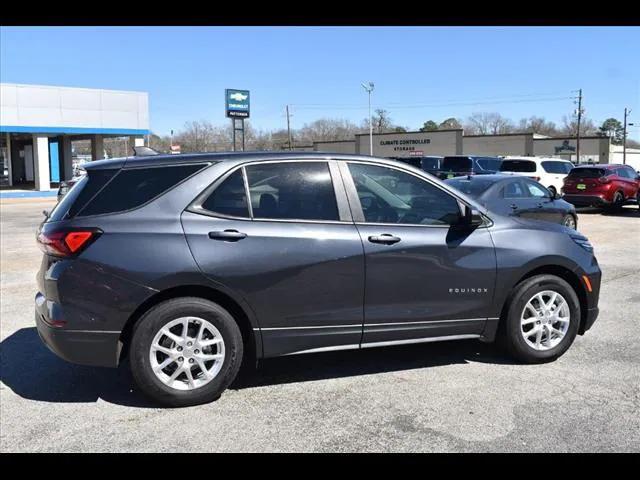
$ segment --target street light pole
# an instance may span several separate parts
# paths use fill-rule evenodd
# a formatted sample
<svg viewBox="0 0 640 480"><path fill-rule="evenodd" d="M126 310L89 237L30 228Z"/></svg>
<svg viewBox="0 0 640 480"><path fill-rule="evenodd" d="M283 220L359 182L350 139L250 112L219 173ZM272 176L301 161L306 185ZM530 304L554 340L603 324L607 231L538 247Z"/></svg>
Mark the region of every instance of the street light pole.
<svg viewBox="0 0 640 480"><path fill-rule="evenodd" d="M369 126L369 137L370 155L373 156L373 142L372 137L373 129L371 111L371 94L374 88L373 82L366 83L362 83L362 87L368 92L368 104Z"/></svg>
<svg viewBox="0 0 640 480"><path fill-rule="evenodd" d="M624 113L623 134L623 164L626 164L626 152L627 130L627 126L630 125L630 126L634 124L630 123L627 122L627 118L631 111L626 108L625 107Z"/></svg>

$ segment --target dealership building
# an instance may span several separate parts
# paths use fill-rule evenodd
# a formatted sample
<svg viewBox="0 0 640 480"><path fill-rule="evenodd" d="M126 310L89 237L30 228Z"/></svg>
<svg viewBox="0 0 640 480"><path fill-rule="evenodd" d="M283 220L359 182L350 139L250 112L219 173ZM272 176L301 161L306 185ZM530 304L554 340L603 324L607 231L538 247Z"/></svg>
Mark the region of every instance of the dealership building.
<svg viewBox="0 0 640 480"><path fill-rule="evenodd" d="M72 161L74 141L89 140L91 144L91 160L104 159L104 139L110 137L130 137L134 145L143 145L143 137L149 133L149 116L148 93L141 92L1 83L0 88L0 164L2 168L1 186L7 187L34 188L38 190L50 190L51 184L70 178L73 173Z"/></svg>
<svg viewBox="0 0 640 480"><path fill-rule="evenodd" d="M577 141L575 137L550 137L533 133L522 133L495 135L464 135L463 129L454 129L424 132L420 131L373 134L373 156L406 158L420 156L473 155L496 156L532 156L560 158L576 162ZM580 156L579 163L622 163L622 147L612 144L610 137L592 136L580 137ZM319 142L314 142L313 148L317 151L371 155L369 134L357 134L354 140ZM640 170L640 149L627 149L627 163Z"/></svg>

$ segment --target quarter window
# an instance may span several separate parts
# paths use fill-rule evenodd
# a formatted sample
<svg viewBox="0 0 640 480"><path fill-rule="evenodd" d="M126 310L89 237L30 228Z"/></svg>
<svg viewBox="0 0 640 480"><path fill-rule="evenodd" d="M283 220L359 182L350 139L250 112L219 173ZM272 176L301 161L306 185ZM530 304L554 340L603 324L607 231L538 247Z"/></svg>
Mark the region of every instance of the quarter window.
<svg viewBox="0 0 640 480"><path fill-rule="evenodd" d="M460 212L458 201L451 195L428 182L410 174L386 167L354 163L348 165L355 184L366 222L374 223L439 225L450 225L455 223L459 220Z"/></svg>
<svg viewBox="0 0 640 480"><path fill-rule="evenodd" d="M503 196L506 199L513 199L526 198L528 195L525 190L520 180L514 180L514 181L507 183L502 190Z"/></svg>
<svg viewBox="0 0 640 480"><path fill-rule="evenodd" d="M253 215L257 219L286 219L338 221L339 217L337 204L328 164L324 162L283 162L259 164L246 167L246 172Z"/></svg>
<svg viewBox="0 0 640 480"><path fill-rule="evenodd" d="M249 213L247 199L242 170L238 169L223 181L209 196L202 204L202 208L211 212L224 215L238 217L249 217Z"/></svg>

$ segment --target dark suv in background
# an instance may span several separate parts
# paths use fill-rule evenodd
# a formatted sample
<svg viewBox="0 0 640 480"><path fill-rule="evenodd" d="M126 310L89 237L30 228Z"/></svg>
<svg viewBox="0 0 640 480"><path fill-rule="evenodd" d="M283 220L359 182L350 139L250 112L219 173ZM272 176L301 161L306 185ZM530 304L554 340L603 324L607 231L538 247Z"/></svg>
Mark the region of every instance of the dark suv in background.
<svg viewBox="0 0 640 480"><path fill-rule="evenodd" d="M514 357L523 362L545 362L558 357L596 321L601 273L588 240L573 230L557 225L496 215L421 170L399 162L369 157L292 152L161 155L99 161L86 165L87 175L78 181L39 227L38 242L44 252L35 300L35 319L40 337L57 354L72 363L116 367L127 355L134 380L142 391L162 404L178 406L208 402L218 397L235 378L243 358L255 359L312 352L473 338L489 342L499 337Z"/></svg>
<svg viewBox="0 0 640 480"><path fill-rule="evenodd" d="M455 178L453 177L468 175L491 174L497 173L500 169L502 159L498 157L494 157L467 155L458 155L454 156L445 156L441 163L439 171L437 176L442 179Z"/></svg>

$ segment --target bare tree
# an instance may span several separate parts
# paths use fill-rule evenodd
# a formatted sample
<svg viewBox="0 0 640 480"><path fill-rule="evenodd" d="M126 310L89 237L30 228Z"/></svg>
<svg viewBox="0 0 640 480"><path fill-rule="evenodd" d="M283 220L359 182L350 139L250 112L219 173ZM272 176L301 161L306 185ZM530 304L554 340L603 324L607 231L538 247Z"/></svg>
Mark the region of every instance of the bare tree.
<svg viewBox="0 0 640 480"><path fill-rule="evenodd" d="M548 121L541 117L532 116L530 117L521 119L519 123L518 130L522 132L529 133L535 133L543 135L552 136L557 134L558 130L554 122Z"/></svg>
<svg viewBox="0 0 640 480"><path fill-rule="evenodd" d="M577 116L574 115L570 116L565 116L562 117L563 125L559 133L563 135L572 136L576 136L578 128L577 127ZM580 135L584 136L597 135L598 129L594 122L590 119L586 117L582 117L580 127Z"/></svg>
<svg viewBox="0 0 640 480"><path fill-rule="evenodd" d="M375 114L372 118L373 127L377 133L384 133L389 131L393 129L392 121L387 110L381 109L376 109Z"/></svg>
<svg viewBox="0 0 640 480"><path fill-rule="evenodd" d="M495 112L477 112L469 116L465 126L465 130L472 134L487 135L496 135L500 134L511 133L514 129L512 121Z"/></svg>
<svg viewBox="0 0 640 480"><path fill-rule="evenodd" d="M324 118L315 121L309 124L305 124L299 131L295 132L294 137L301 143L311 143L315 141L348 140L352 140L355 134L359 133L363 130L349 120Z"/></svg>

